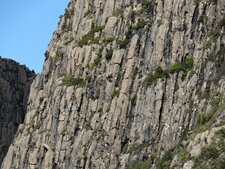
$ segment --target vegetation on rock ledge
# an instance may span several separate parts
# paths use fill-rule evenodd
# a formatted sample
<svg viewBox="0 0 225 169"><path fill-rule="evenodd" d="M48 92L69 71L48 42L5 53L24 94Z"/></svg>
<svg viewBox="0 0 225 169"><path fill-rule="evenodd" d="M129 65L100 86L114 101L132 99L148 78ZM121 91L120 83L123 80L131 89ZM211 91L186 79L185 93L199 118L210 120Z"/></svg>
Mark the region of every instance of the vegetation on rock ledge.
<svg viewBox="0 0 225 169"><path fill-rule="evenodd" d="M96 27L90 30L83 38L83 39L78 42L78 46L80 47L84 47L82 46L92 44L99 43L100 38L96 37L95 38L95 33L98 32L102 31L105 27L106 26L99 26L97 27Z"/></svg>
<svg viewBox="0 0 225 169"><path fill-rule="evenodd" d="M182 71L186 73L192 69L193 67L194 62L193 57L188 58L184 63L176 63L173 65L168 69L163 70L160 66L156 69L154 73L152 72L148 74L144 80L143 84L146 86L149 86L158 79L161 78L165 78L169 77L169 74L172 74L176 72L180 72Z"/></svg>
<svg viewBox="0 0 225 169"><path fill-rule="evenodd" d="M69 77L65 77L61 80L64 82L60 85L63 86L68 86L66 87L73 86L78 86L76 87L81 88L85 86L86 85L86 81L84 79L80 78L75 78L72 76L67 76Z"/></svg>

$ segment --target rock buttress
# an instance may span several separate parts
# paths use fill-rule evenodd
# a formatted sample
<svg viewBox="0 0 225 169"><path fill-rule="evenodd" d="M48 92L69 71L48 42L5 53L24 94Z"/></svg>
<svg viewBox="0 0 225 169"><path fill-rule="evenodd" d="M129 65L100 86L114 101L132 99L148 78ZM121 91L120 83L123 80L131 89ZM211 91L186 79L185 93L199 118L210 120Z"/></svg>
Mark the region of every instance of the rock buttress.
<svg viewBox="0 0 225 169"><path fill-rule="evenodd" d="M23 121L25 116L28 96L31 83L35 75L34 73L30 71L24 66L19 65L19 64L12 60L0 58L0 99L0 155L0 164L1 164L6 154L9 147L13 141L15 135L19 126Z"/></svg>
<svg viewBox="0 0 225 169"><path fill-rule="evenodd" d="M28 108L24 123L21 127L21 131L15 139L9 150L2 166L3 169L14 168L58 168L62 169L75 168L95 169L138 168L144 167L149 168L169 168L172 158L170 153L163 161L160 159L165 151L175 146L178 142L182 142L187 136L200 127L206 126L196 131L202 132L224 124L224 74L224 32L225 20L224 16L225 0L214 1L210 0L203 1L189 0L141 0L93 0L72 0L67 8L58 28L54 34L46 54L46 59L43 72L37 76L32 84ZM178 164L174 163L171 164L182 167L193 165L191 162L183 161Z"/></svg>

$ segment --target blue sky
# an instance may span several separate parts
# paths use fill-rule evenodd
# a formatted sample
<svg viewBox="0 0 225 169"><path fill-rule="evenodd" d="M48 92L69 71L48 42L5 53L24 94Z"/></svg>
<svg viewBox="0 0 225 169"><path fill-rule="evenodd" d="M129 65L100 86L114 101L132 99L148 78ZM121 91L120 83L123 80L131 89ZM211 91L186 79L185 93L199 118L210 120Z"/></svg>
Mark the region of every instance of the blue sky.
<svg viewBox="0 0 225 169"><path fill-rule="evenodd" d="M63 14L70 0L0 0L0 56L4 58L9 58L15 60L21 64L28 66L31 70L35 70L36 74L42 71L43 64L44 60L44 54L47 49L53 33L57 27L59 19L59 15Z"/></svg>

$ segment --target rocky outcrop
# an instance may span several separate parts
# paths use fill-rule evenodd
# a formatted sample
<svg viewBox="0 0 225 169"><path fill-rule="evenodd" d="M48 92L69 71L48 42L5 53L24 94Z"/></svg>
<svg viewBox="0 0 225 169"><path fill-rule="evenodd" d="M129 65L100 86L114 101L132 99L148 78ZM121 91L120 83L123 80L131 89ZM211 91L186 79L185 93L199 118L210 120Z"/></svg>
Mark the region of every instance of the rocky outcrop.
<svg viewBox="0 0 225 169"><path fill-rule="evenodd" d="M15 135L18 128L19 124L23 123L24 117L25 117L26 107L30 86L33 79L35 75L34 72L29 71L25 66L20 66L17 62L7 59L0 58L0 99L0 155L0 164L1 164L6 154L9 147L13 141Z"/></svg>
<svg viewBox="0 0 225 169"><path fill-rule="evenodd" d="M207 0L203 1L195 0L135 0L131 1L117 0L72 0L67 8L58 28L54 34L46 55L46 59L43 72L37 76L32 84L28 104L28 111L25 118L24 124L19 127L20 132L9 149L1 169L16 168L45 168L76 169L83 168L87 169L162 168L191 168L196 165L205 165L200 161L195 160L207 144L202 143L207 136L204 132L211 133L209 137L214 138L214 131L224 129L224 111L225 75L224 64L225 38L224 33L225 19L224 14L225 0ZM180 158L180 153L189 154L187 158ZM190 140L194 138L202 138L200 142ZM196 153L195 146L200 147ZM221 150L216 153L221 155ZM184 146L188 149L180 149Z"/></svg>

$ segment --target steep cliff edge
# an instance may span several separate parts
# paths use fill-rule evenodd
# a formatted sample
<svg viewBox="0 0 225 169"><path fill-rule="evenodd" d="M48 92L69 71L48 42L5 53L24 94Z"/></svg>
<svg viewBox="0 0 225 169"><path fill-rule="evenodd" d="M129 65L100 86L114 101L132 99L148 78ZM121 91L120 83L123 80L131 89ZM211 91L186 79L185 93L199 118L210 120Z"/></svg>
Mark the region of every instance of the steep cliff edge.
<svg viewBox="0 0 225 169"><path fill-rule="evenodd" d="M83 168L88 169L143 168L201 168L214 167L218 163L223 164L224 127L225 121L225 69L224 64L225 38L224 34L225 24L225 0L141 0L72 0L69 5L53 37L46 55L46 59L43 72L37 76L32 84L28 104L28 111L25 118L24 124L19 127L19 133L10 147L1 169L11 168L66 169L76 169ZM211 157L213 151L217 156ZM205 151L208 156L204 156Z"/></svg>
<svg viewBox="0 0 225 169"><path fill-rule="evenodd" d="M9 147L13 141L14 137L19 126L23 121L25 116L26 106L27 101L30 87L31 83L34 78L35 74L27 69L25 66L20 66L17 62L8 59L4 59L0 57L0 112L0 164L2 163L3 159L7 152Z"/></svg>

